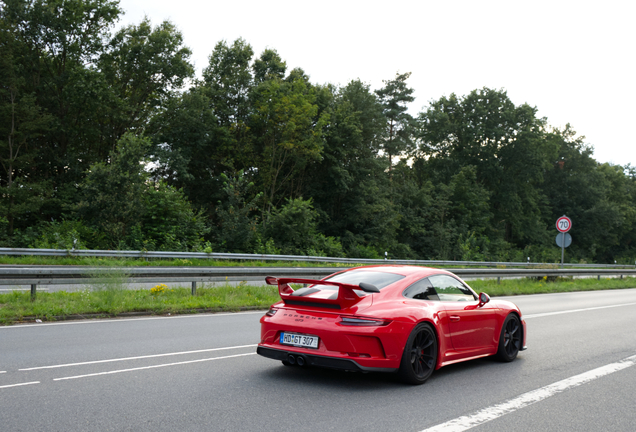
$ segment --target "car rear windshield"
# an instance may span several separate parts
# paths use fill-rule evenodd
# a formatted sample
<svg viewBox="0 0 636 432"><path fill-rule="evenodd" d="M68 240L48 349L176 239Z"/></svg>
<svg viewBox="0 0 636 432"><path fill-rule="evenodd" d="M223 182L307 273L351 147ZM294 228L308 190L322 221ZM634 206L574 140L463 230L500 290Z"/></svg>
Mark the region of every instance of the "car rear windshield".
<svg viewBox="0 0 636 432"><path fill-rule="evenodd" d="M358 285L362 282L371 284L375 286L379 289L383 288L405 277L405 276L393 273L360 270L358 271L351 271L342 273L329 278L327 280L335 282L347 283L349 284ZM319 285L320 289L336 290L337 286Z"/></svg>

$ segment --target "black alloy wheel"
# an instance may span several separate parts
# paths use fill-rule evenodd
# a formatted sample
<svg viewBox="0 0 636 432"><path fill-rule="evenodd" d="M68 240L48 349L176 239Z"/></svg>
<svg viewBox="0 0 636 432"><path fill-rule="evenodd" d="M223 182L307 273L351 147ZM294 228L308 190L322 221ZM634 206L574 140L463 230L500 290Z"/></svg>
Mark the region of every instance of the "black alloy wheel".
<svg viewBox="0 0 636 432"><path fill-rule="evenodd" d="M521 347L521 339L522 333L520 320L515 313L511 313L506 318L502 327L497 355L500 360L507 362L509 362L515 359Z"/></svg>
<svg viewBox="0 0 636 432"><path fill-rule="evenodd" d="M438 351L437 344L437 339L435 333L429 324L421 323L416 326L409 337L403 354L399 371L400 378L407 383L416 385L423 384L431 375L435 369Z"/></svg>

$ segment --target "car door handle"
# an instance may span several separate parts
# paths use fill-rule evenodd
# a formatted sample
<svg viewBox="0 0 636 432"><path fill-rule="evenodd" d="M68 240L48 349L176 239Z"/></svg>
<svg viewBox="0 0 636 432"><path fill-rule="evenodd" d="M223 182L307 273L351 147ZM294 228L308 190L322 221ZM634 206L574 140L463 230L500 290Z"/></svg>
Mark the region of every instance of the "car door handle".
<svg viewBox="0 0 636 432"><path fill-rule="evenodd" d="M450 317L450 321L452 322L456 322L460 321L460 317L456 315L451 315Z"/></svg>

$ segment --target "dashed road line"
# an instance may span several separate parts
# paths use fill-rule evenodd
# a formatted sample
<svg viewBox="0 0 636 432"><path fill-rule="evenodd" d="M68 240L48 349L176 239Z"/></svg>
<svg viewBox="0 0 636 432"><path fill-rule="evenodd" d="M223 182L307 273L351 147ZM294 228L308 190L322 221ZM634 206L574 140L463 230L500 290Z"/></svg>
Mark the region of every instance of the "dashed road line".
<svg viewBox="0 0 636 432"><path fill-rule="evenodd" d="M421 432L462 432L523 408L570 389L592 381L607 375L623 370L636 364L636 354L618 362L609 364L578 375L573 376L533 391L528 392L506 402L483 409L472 414L460 417L424 430Z"/></svg>
<svg viewBox="0 0 636 432"><path fill-rule="evenodd" d="M241 354L227 356L202 359L180 362L165 364L156 365L134 368L124 369L104 372L88 374L73 376L57 378L53 379L53 381L58 381L76 379L90 377L107 375L127 372L152 369L164 367L181 365L211 361L245 356L256 355L256 352Z"/></svg>
<svg viewBox="0 0 636 432"><path fill-rule="evenodd" d="M40 384L40 381L37 381L33 382L21 383L17 384L7 385L0 386L0 389L16 387L23 386L31 385L36 384Z"/></svg>
<svg viewBox="0 0 636 432"><path fill-rule="evenodd" d="M90 361L55 365L43 366L19 369L19 371L29 371L45 369L50 369L67 367L87 365L104 363L135 360L180 355L193 354L226 350L257 347L257 344L248 344L250 345L245 345L229 347L215 348L198 350L179 352L159 354L111 359Z"/></svg>
<svg viewBox="0 0 636 432"><path fill-rule="evenodd" d="M636 305L636 301L631 303L627 303L595 307L569 310L543 313L523 315L523 318L526 319L542 317L556 315L588 311L604 309L619 307Z"/></svg>

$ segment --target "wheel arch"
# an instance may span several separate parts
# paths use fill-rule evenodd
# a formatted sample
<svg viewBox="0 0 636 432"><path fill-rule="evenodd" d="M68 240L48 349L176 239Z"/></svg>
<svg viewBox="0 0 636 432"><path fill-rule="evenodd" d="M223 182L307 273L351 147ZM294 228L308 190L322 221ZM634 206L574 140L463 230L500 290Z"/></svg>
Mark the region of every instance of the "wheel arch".
<svg viewBox="0 0 636 432"><path fill-rule="evenodd" d="M442 366L441 361L442 357L441 353L447 350L445 338L441 337L439 328L437 324L430 318L426 317L417 321L411 330L411 333L419 324L425 324L429 325L432 329L434 333L437 340L437 352L436 365L435 370L439 370Z"/></svg>
<svg viewBox="0 0 636 432"><path fill-rule="evenodd" d="M520 323L521 338L522 344L525 340L525 327L522 322L522 317L520 312L513 309L508 311L504 315L503 313L500 325L496 334L497 339L496 340L498 346L501 337L501 333L502 329L507 317L512 314L516 316Z"/></svg>

